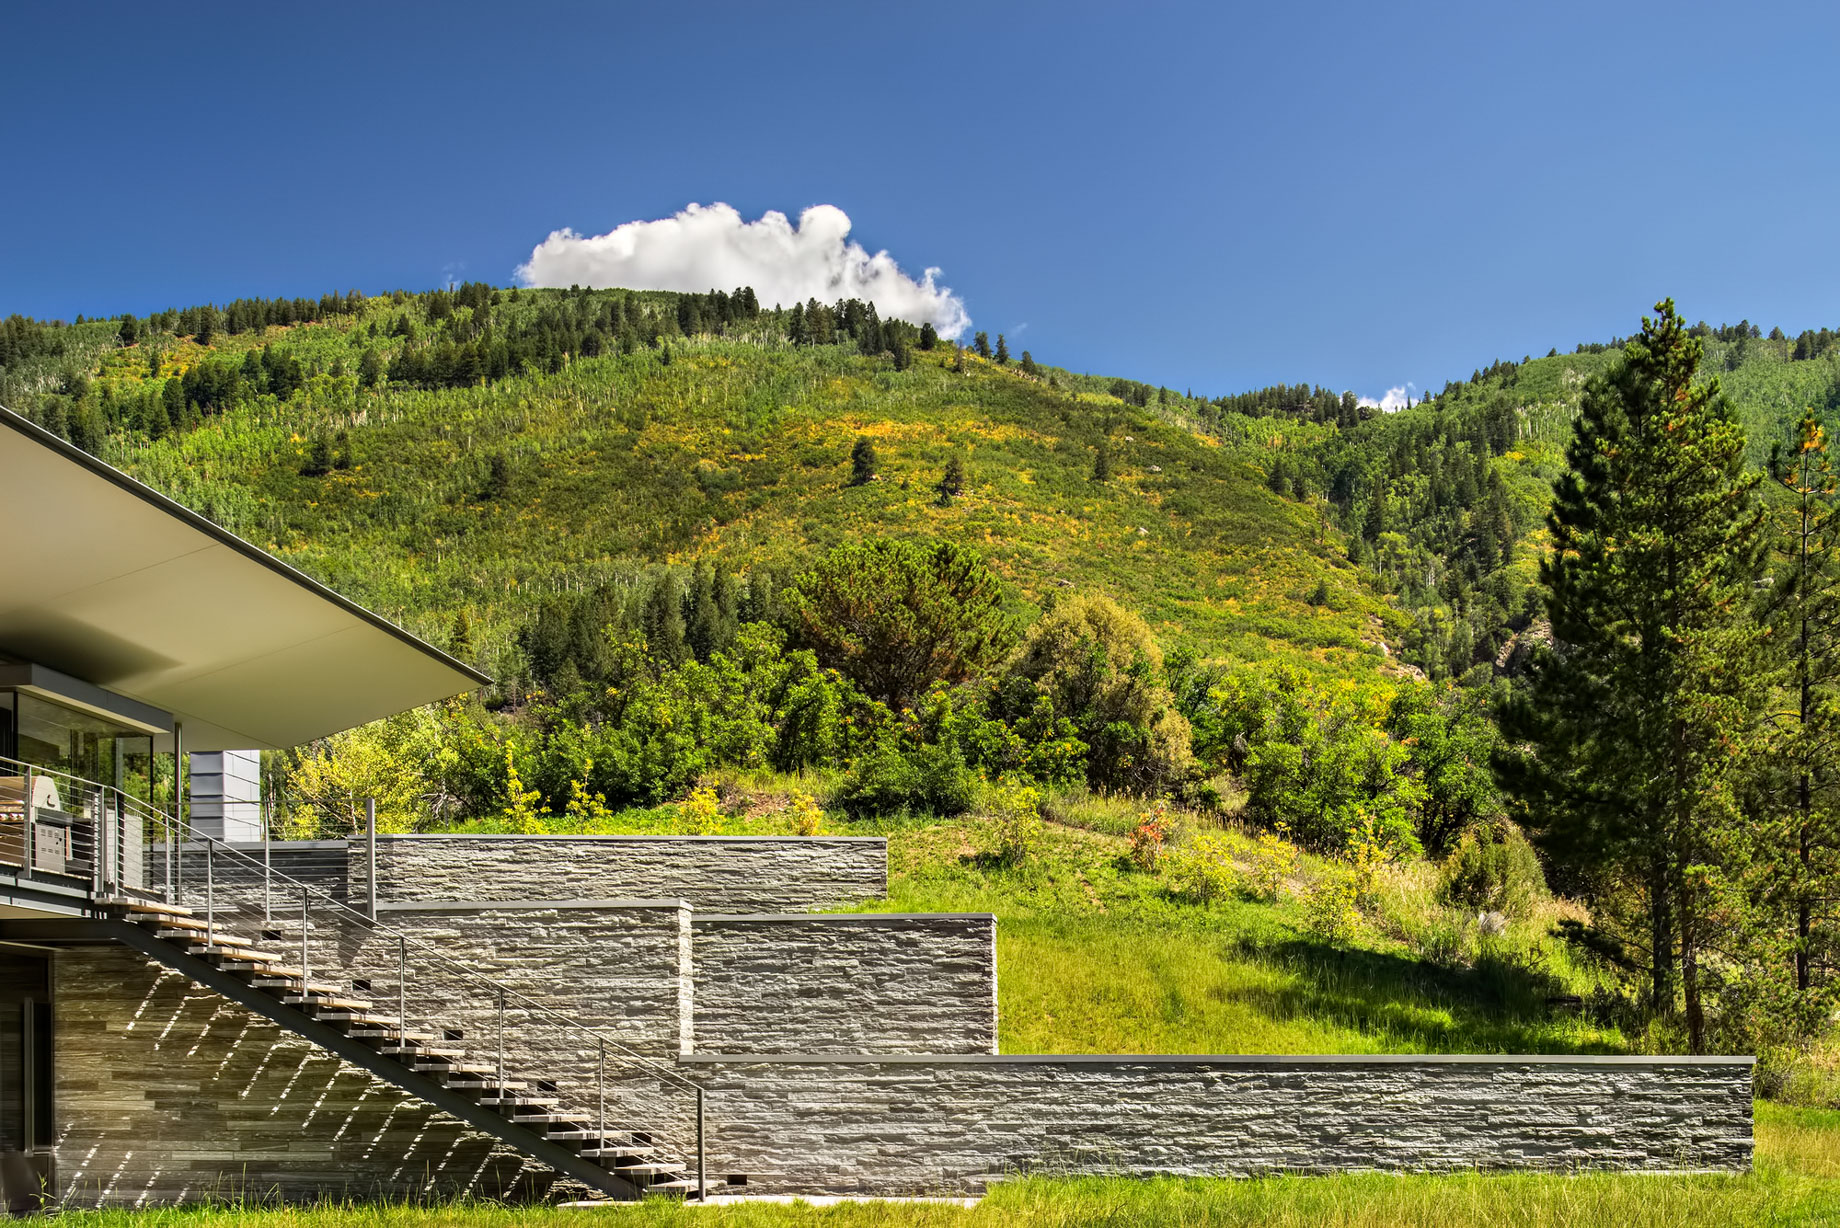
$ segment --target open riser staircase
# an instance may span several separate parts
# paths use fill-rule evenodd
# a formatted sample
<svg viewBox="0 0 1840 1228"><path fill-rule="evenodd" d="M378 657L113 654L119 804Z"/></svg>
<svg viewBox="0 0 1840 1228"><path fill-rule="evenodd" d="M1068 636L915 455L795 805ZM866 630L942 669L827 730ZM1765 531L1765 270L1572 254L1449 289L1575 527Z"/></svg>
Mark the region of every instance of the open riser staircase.
<svg viewBox="0 0 1840 1228"><path fill-rule="evenodd" d="M284 954L265 950L185 907L156 901L122 900L104 905L106 935L134 948L151 960L229 998L497 1139L559 1173L611 1198L630 1200L648 1193L681 1195L699 1188L682 1163L663 1154L645 1129L600 1124L594 1116L569 1107L552 1083L510 1076L510 1070L442 1035L414 1029L347 986L314 979Z"/></svg>

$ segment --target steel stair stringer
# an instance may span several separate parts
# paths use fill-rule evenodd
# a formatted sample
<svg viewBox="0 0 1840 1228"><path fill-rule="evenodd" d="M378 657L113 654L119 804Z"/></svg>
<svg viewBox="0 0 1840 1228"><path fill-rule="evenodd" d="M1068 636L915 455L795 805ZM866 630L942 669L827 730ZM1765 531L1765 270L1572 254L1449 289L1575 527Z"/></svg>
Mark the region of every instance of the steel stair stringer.
<svg viewBox="0 0 1840 1228"><path fill-rule="evenodd" d="M642 1188L426 1076L294 1008L201 958L192 955L132 922L109 920L36 921L0 920L0 939L41 944L75 944L120 943L269 1020L434 1107L499 1140L519 1152L616 1200L631 1201L641 1197Z"/></svg>

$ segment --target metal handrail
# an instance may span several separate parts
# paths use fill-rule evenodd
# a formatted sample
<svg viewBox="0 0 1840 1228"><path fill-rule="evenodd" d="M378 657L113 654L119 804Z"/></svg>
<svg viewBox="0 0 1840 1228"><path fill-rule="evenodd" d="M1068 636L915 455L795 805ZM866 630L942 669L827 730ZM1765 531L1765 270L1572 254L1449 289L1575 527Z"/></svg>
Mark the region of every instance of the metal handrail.
<svg viewBox="0 0 1840 1228"><path fill-rule="evenodd" d="M116 830L114 855L121 856L128 821L150 825L166 838L167 859L157 895L169 902L180 902L185 892L184 844L203 843L206 941L218 931L216 899L220 856L247 867L262 880L265 917L275 888L299 891L301 903L301 976L304 984L310 977L310 933L315 899L330 906L338 917L354 920L374 932L396 938L398 960L397 1027L407 1031L407 962L411 948L465 983L489 992L482 1000L496 1000L499 1014L497 1066L501 1085L505 1074L505 1010L513 1001L531 1017L543 1018L592 1043L595 1057L595 1122L605 1129L607 1060L609 1052L657 1077L661 1082L694 1093L700 1185L706 1089L655 1057L636 1051L621 1040L476 971L442 953L440 949L345 903L324 889L274 870L269 857L269 824L264 817L261 860L194 826L187 818L164 812L116 787L0 755L0 774L18 774L26 779L24 839L27 867L33 867L36 815L43 812L31 805L32 779L44 775L66 783L60 792L94 805L94 813L57 810L93 825L94 856L93 891L99 900L130 887L103 869L111 817ZM367 803L367 832L375 837L374 801ZM370 888L374 894L376 866L374 851L370 863Z"/></svg>
<svg viewBox="0 0 1840 1228"><path fill-rule="evenodd" d="M201 831L186 822L182 825L191 833L190 838L203 841L207 847L221 848L225 854L262 872L265 878L300 891L304 900L315 895L335 909L375 931L396 938L400 949L415 948L472 983L486 988L600 1042L640 1063L654 1068L663 1077L686 1089L701 1090L700 1085L678 1073L657 1059L632 1049L616 1038L477 972L442 953L438 948L412 937L405 931L378 921L320 888L296 879L242 853L228 843Z"/></svg>

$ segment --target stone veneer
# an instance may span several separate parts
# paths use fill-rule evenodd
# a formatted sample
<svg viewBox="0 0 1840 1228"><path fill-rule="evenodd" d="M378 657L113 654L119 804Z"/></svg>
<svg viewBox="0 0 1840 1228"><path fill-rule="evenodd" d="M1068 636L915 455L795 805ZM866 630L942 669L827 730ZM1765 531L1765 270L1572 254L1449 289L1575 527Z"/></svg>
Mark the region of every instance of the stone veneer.
<svg viewBox="0 0 1840 1228"><path fill-rule="evenodd" d="M136 1206L230 1198L300 1201L324 1198L515 1197L540 1195L555 1182L554 1175L491 1138L269 1022L122 947L78 947L55 953L57 1190L66 1206Z"/></svg>
<svg viewBox="0 0 1840 1228"><path fill-rule="evenodd" d="M700 912L790 912L842 907L887 894L886 841L881 837L716 837L411 835L378 837L378 897L384 901L593 899L632 898L684 900ZM362 841L352 841L351 898L362 898L365 851Z"/></svg>
<svg viewBox="0 0 1840 1228"><path fill-rule="evenodd" d="M987 914L863 914L736 916L693 915L694 1049L699 1052L995 1053L997 1044L995 918Z"/></svg>
<svg viewBox="0 0 1840 1228"><path fill-rule="evenodd" d="M1219 1175L1361 1171L1524 1170L1746 1171L1752 1156L1751 1059L1415 1056L1309 1057L758 1057L695 1055L680 1060L684 1071L708 1087L712 1124L709 1145L711 1179L742 1174L751 1193L918 1195L977 1194L996 1178L1021 1172Z"/></svg>

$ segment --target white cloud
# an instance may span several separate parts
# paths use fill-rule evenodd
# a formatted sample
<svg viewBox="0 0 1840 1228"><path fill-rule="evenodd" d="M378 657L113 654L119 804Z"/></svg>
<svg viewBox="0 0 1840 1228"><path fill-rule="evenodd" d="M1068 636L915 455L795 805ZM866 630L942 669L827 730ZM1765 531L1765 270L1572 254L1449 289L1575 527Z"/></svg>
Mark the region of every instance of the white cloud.
<svg viewBox="0 0 1840 1228"><path fill-rule="evenodd" d="M848 238L852 223L842 210L824 203L805 209L795 227L783 213L768 210L757 222L747 222L729 204L706 205L691 204L672 218L627 222L600 236L582 236L566 228L550 234L515 272L522 284L535 287L591 286L695 292L751 286L764 306L787 306L813 298L827 303L840 298L857 298L874 303L879 313L917 323L932 322L943 337L956 338L971 325L962 299L935 281L941 270L928 267L918 281L904 273L886 250L872 254Z"/></svg>
<svg viewBox="0 0 1840 1228"><path fill-rule="evenodd" d="M1408 407L1413 403L1410 390L1416 386L1409 381L1405 384L1389 388L1382 398L1358 397L1358 404L1364 407L1376 408L1384 412L1392 412Z"/></svg>

